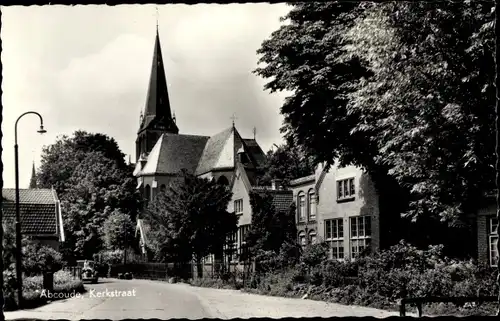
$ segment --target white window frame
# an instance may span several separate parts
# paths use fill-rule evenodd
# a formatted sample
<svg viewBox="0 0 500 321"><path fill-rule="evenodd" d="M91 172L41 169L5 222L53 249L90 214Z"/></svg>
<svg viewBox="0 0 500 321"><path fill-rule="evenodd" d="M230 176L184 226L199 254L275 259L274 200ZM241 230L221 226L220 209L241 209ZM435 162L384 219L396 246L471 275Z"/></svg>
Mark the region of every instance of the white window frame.
<svg viewBox="0 0 500 321"><path fill-rule="evenodd" d="M363 250L367 248L371 249L372 227L371 229L372 218L368 214L364 216L354 216L349 218L350 245L349 250L351 258L354 259L359 256L359 253L361 253L360 248L362 245ZM353 230L353 223L352 225L353 220L357 223L355 224L356 228L356 235L354 235ZM366 225L367 220L369 222L370 230L368 236L366 229L367 223ZM359 233L361 229L359 228L363 225L363 234ZM360 224L361 221L364 224Z"/></svg>
<svg viewBox="0 0 500 321"><path fill-rule="evenodd" d="M315 221L316 219L316 195L314 190L310 190L308 193L308 212L309 220L311 221Z"/></svg>
<svg viewBox="0 0 500 321"><path fill-rule="evenodd" d="M309 233L308 241L310 245L315 244L317 243L317 235L316 231L312 230ZM314 236L314 241L313 239Z"/></svg>
<svg viewBox="0 0 500 321"><path fill-rule="evenodd" d="M302 248L303 247L307 245L307 236L305 232L303 231L302 231L298 234L299 244Z"/></svg>
<svg viewBox="0 0 500 321"><path fill-rule="evenodd" d="M344 238L344 224L343 218L337 218L333 219L325 220L325 241L329 246L330 251L329 252L329 259L337 260L342 261L345 259ZM334 257L334 247L336 250L336 254ZM340 254L340 249L342 249L342 254Z"/></svg>
<svg viewBox="0 0 500 321"><path fill-rule="evenodd" d="M350 178L342 179L341 180L337 180L337 186L336 184L337 192L337 200L347 200L354 199L356 195L356 189L354 176Z"/></svg>
<svg viewBox="0 0 500 321"><path fill-rule="evenodd" d="M307 201L306 194L302 191L298 194L297 199L298 221L301 222L305 222L307 213L306 214L307 208ZM303 202L300 201L303 199Z"/></svg>
<svg viewBox="0 0 500 321"><path fill-rule="evenodd" d="M490 266L493 267L497 267L498 254L497 249L497 244L494 242L498 242L498 222L496 218L497 217L493 217L489 219L488 247L488 251L490 262Z"/></svg>
<svg viewBox="0 0 500 321"><path fill-rule="evenodd" d="M236 215L242 215L243 213L243 199L236 199L238 200L234 200L234 211Z"/></svg>

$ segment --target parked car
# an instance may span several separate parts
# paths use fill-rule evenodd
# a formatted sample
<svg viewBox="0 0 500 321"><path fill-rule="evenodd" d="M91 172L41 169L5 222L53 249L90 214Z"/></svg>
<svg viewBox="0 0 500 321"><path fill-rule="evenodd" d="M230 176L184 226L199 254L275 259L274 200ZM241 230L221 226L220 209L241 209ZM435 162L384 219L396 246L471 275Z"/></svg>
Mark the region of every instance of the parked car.
<svg viewBox="0 0 500 321"><path fill-rule="evenodd" d="M80 277L83 282L98 283L98 276L97 265L95 261L87 260L79 260L76 265L82 268L81 272Z"/></svg>

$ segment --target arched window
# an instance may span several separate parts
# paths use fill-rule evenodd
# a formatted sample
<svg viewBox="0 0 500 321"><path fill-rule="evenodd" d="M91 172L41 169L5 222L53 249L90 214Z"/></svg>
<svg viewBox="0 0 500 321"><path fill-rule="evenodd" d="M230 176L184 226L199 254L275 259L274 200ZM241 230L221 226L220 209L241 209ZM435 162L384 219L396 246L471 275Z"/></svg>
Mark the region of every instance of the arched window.
<svg viewBox="0 0 500 321"><path fill-rule="evenodd" d="M311 244L315 244L317 240L317 235L315 231L313 230L312 229L309 233L309 238L308 243Z"/></svg>
<svg viewBox="0 0 500 321"><path fill-rule="evenodd" d="M308 210L309 220L313 221L316 220L316 200L315 193L313 189L310 189L308 193Z"/></svg>
<svg viewBox="0 0 500 321"><path fill-rule="evenodd" d="M145 190L145 197L146 205L151 199L151 189L150 185L146 185Z"/></svg>
<svg viewBox="0 0 500 321"><path fill-rule="evenodd" d="M225 185L225 186L229 185L229 182L227 178L223 175L222 176L221 175L217 181L218 184Z"/></svg>
<svg viewBox="0 0 500 321"><path fill-rule="evenodd" d="M297 197L297 204L298 218L299 222L301 222L305 221L306 217L306 198L304 193L302 192L300 192Z"/></svg>
<svg viewBox="0 0 500 321"><path fill-rule="evenodd" d="M298 239L299 245L303 247L306 246L306 235L304 231L300 231L298 235Z"/></svg>
<svg viewBox="0 0 500 321"><path fill-rule="evenodd" d="M167 192L166 191L166 185L164 184L163 183L160 187L160 191L163 193Z"/></svg>

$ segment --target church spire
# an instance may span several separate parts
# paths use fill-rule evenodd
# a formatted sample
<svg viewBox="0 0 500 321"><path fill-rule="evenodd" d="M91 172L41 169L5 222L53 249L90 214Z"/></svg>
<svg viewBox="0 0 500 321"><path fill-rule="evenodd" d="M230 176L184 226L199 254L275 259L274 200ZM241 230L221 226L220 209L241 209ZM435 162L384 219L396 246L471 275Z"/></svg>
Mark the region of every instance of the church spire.
<svg viewBox="0 0 500 321"><path fill-rule="evenodd" d="M156 33L151 71L144 113L144 121L141 123L140 132L148 128L154 130L158 130L164 132L173 133L177 134L179 130L173 120L169 98L166 76L165 75L164 65L159 36L158 23L157 21Z"/></svg>
<svg viewBox="0 0 500 321"><path fill-rule="evenodd" d="M32 175L31 176L29 188L32 189L36 189L37 187L37 181L36 176L35 165L33 161L32 171Z"/></svg>

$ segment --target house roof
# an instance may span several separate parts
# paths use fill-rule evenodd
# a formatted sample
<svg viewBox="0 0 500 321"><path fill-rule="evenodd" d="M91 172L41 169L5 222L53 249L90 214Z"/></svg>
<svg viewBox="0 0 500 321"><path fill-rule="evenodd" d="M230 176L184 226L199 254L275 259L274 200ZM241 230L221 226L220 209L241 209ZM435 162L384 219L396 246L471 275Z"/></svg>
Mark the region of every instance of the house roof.
<svg viewBox="0 0 500 321"><path fill-rule="evenodd" d="M315 174L311 175L295 179L289 182L291 186L296 186L308 183L314 182L315 178Z"/></svg>
<svg viewBox="0 0 500 321"><path fill-rule="evenodd" d="M58 225L62 225L58 216L58 209L59 203L56 195L54 191L50 189L20 189L20 201L21 231L22 233L39 235L44 234L57 234L59 230ZM15 189L2 189L2 195L3 199L2 206L5 221L11 223L15 222L16 213L15 204Z"/></svg>
<svg viewBox="0 0 500 321"><path fill-rule="evenodd" d="M178 134L170 134L164 133L159 139L149 154L147 163L140 173L143 175L151 175L160 174L158 175L178 174L183 168L192 174L195 170L206 143L209 137L205 136L186 135Z"/></svg>
<svg viewBox="0 0 500 321"><path fill-rule="evenodd" d="M252 191L259 193L263 193L267 192L271 194L273 198L272 204L278 212L285 212L289 210L291 205L293 202L293 192L290 190L274 190L269 187L257 186L252 188Z"/></svg>
<svg viewBox="0 0 500 321"><path fill-rule="evenodd" d="M138 231L139 233L139 235L143 243L143 244L147 244L148 241L147 236L150 230L149 224L148 224L143 220L145 219L138 219L137 221L136 232L136 236Z"/></svg>
<svg viewBox="0 0 500 321"><path fill-rule="evenodd" d="M257 163L257 165L261 166L265 164L266 158L265 154L255 139L243 139L244 142L247 148L247 151L253 158Z"/></svg>

